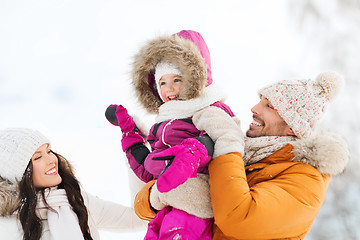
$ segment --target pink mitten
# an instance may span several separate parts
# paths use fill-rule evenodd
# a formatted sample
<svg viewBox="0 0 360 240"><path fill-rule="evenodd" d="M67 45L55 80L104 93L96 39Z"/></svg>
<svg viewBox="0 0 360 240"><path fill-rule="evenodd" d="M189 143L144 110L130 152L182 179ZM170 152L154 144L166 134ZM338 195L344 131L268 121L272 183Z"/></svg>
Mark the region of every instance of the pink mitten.
<svg viewBox="0 0 360 240"><path fill-rule="evenodd" d="M197 176L197 171L198 167L208 160L208 156L207 151L204 145L197 140L193 138L186 139L180 144L165 150L154 157L153 160L170 160L170 161L158 178L157 183L158 190L161 192L167 192L171 190L184 183L188 178Z"/></svg>
<svg viewBox="0 0 360 240"><path fill-rule="evenodd" d="M123 133L131 132L135 130L137 128L132 118L128 113L126 109L126 108L121 105L117 105L113 104L106 109L105 115L109 122L113 124L113 125L120 126L121 129Z"/></svg>
<svg viewBox="0 0 360 240"><path fill-rule="evenodd" d="M122 147L125 152L130 146L131 146L137 143L144 143L145 141L135 123L132 118L128 113L126 109L126 108L121 105L114 105L114 104L109 106L106 110L105 115L108 121L114 125L118 126L120 127L123 134L122 143Z"/></svg>

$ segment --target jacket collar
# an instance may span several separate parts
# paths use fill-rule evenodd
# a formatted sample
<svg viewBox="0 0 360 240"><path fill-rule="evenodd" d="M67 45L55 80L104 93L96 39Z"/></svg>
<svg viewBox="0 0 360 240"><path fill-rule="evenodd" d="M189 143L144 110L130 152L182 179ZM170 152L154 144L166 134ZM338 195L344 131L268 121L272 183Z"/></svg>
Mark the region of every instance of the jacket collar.
<svg viewBox="0 0 360 240"><path fill-rule="evenodd" d="M317 169L321 174L338 175L344 171L349 159L349 151L346 142L339 136L332 133L314 133L312 136L299 139L290 144L288 144L273 154L256 163L246 167L246 169L250 171L263 168L270 164L277 164L290 161L295 162L302 162L310 165Z"/></svg>

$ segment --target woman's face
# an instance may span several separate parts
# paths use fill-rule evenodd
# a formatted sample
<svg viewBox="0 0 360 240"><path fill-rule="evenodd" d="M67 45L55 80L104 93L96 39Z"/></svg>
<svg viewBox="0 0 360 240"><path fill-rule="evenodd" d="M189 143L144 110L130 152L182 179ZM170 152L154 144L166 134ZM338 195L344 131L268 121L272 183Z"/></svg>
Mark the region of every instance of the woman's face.
<svg viewBox="0 0 360 240"><path fill-rule="evenodd" d="M33 183L36 188L42 188L51 187L59 185L62 181L62 179L58 172L58 160L54 153L52 152L49 144L45 144L40 146L33 155L31 159L33 168Z"/></svg>

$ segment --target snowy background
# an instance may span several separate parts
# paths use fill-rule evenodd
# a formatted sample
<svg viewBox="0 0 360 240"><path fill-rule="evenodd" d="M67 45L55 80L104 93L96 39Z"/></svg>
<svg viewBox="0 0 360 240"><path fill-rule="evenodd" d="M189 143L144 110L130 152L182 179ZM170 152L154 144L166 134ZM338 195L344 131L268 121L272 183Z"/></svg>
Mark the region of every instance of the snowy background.
<svg viewBox="0 0 360 240"><path fill-rule="evenodd" d="M131 58L145 41L163 34L171 34L184 29L196 30L202 34L211 52L213 78L228 94L227 102L242 121L242 128L246 131L251 115L250 109L258 100L256 91L266 84L283 79L298 78L313 78L322 71L332 69L342 74L348 83L340 96L328 107L328 111L323 120L322 130L329 130L338 133L346 139L350 147L351 157L348 170L342 175L332 179L326 200L307 239L360 239L360 160L360 123L359 79L360 45L360 0L275 0L271 1L261 0L250 1L228 0L139 1L91 0L48 0L24 1L0 0L0 128L15 127L28 127L38 129L51 139L54 150L65 156L75 166L77 175L86 190L104 199L130 206L132 202L127 166L120 144L120 130L108 123L103 114L110 103L121 103L151 126L155 118L146 114L136 102L131 92L129 76ZM142 239L144 233L113 233L101 232L103 239Z"/></svg>

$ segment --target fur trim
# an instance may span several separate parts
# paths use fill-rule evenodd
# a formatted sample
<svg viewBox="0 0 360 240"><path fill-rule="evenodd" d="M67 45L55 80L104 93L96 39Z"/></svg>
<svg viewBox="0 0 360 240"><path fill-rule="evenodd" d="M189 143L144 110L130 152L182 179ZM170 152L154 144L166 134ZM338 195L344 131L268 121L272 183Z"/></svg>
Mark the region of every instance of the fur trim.
<svg viewBox="0 0 360 240"><path fill-rule="evenodd" d="M232 117L228 115L225 111L217 107L213 106L210 106L194 114L192 119L194 124L197 129L201 130L205 130L206 132L211 138L215 142L213 158L229 153L234 152L238 152L244 155L244 135L241 129L240 124L240 120L236 117Z"/></svg>
<svg viewBox="0 0 360 240"><path fill-rule="evenodd" d="M149 78L154 78L153 74L155 66L160 60L167 61L177 66L182 73L183 86L179 96L179 99L186 100L198 97L201 95L207 82L207 70L204 61L198 48L192 41L182 38L177 35L159 37L146 43L134 57L134 60L132 64L132 83L135 89L136 96L139 101L146 110L151 113L157 113L162 103L159 97L155 95L153 86L149 86Z"/></svg>
<svg viewBox="0 0 360 240"><path fill-rule="evenodd" d="M18 188L17 184L13 184L7 181L0 177L0 216L4 217L5 216L9 216L13 214L18 207L20 202L18 193Z"/></svg>
<svg viewBox="0 0 360 240"><path fill-rule="evenodd" d="M225 101L225 95L219 88L214 85L209 85L211 86L206 87L202 96L184 101L170 101L163 104L159 109L159 113L156 118L156 122L162 122L168 120L177 119L181 119L191 117L197 112L203 108L208 106L218 101Z"/></svg>
<svg viewBox="0 0 360 240"><path fill-rule="evenodd" d="M168 192L164 193L160 193L157 188L156 183L152 188L150 196L150 201L152 206L158 210L160 210L166 206L172 206L176 208L184 211L188 213L204 219L213 217L213 213L211 205L210 194L209 176L205 174L198 174L196 178L189 178L186 182L174 189Z"/></svg>
<svg viewBox="0 0 360 240"><path fill-rule="evenodd" d="M338 175L344 171L349 159L349 152L348 147L345 141L341 137L336 135L332 133L316 133L309 137L300 139L291 144L294 146L293 152L295 156L292 161L299 162L303 162L308 164L314 167L322 174Z"/></svg>

